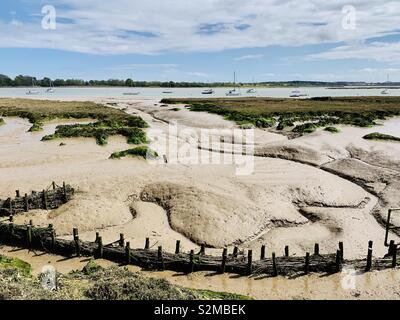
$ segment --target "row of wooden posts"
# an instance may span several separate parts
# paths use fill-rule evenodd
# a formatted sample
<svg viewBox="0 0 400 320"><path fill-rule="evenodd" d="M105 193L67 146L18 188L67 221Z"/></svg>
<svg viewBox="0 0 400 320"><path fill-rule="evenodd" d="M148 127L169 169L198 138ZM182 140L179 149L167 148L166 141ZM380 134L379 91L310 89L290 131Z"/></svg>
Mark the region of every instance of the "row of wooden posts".
<svg viewBox="0 0 400 320"><path fill-rule="evenodd" d="M342 265L345 261L344 258L344 246L343 242L339 242L337 251L335 257L335 272L340 272ZM125 242L125 238L123 233L121 233L118 242L118 246L125 249L125 261L128 265L132 263L130 242ZM369 241L365 268L365 272L371 271L373 264L373 241ZM103 258L104 246L102 238L97 231L95 242L97 245L97 249L95 253L95 258ZM392 262L391 267L396 269L397 263L397 247L392 240L387 254L392 257ZM73 228L73 239L75 246L77 256L81 256L81 249L78 228ZM158 246L157 253L157 260L160 270L165 270L163 246ZM251 275L253 272L253 250L248 250L247 255L247 263L246 274ZM220 268L220 273L225 273L228 256L228 248L223 248L222 257ZM272 276L278 276L278 267L276 253L272 252ZM189 273L194 272L195 260L195 252L191 249L189 256ZM310 274L310 253L307 252L304 259L304 274ZM27 245L30 246L31 242L31 228L33 223L31 220L27 228ZM262 261L266 259L266 245L261 245L260 260ZM181 253L181 242L177 239L175 249L175 254L178 255ZM314 246L314 256L320 256L320 248L318 242ZM201 245L198 256L206 256L206 250L205 245ZM238 258L239 252L239 248L235 246L232 253L232 258ZM144 250L150 250L150 238L145 238ZM55 243L55 232L51 224L48 229L51 230L51 235L52 243ZM284 257L289 257L289 246L285 246L284 251ZM10 220L12 223L12 216Z"/></svg>

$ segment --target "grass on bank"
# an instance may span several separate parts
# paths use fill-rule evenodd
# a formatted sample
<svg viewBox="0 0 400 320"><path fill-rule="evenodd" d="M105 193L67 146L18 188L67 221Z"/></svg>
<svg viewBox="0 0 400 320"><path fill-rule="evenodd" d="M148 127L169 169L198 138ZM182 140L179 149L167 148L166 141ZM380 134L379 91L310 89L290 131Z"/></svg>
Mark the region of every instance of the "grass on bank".
<svg viewBox="0 0 400 320"><path fill-rule="evenodd" d="M375 133L368 134L363 137L364 139L371 140L392 141L400 142L400 137L396 137L391 135L379 133L375 132Z"/></svg>
<svg viewBox="0 0 400 320"><path fill-rule="evenodd" d="M340 133L340 130L338 128L329 126L329 127L324 128L324 132L325 131L333 133Z"/></svg>
<svg viewBox="0 0 400 320"><path fill-rule="evenodd" d="M74 271L67 274L57 274L57 290L53 291L47 290L42 286L41 280L41 276L31 276L30 273L20 273L20 267L21 261L16 259L12 259L12 263L7 263L7 267L3 268L0 262L0 299L13 300L25 299L30 300L198 300L202 299L225 300L246 300L250 299L249 297L235 294L205 290L198 290L185 288L173 285L166 280L146 277L138 273L131 272L124 267L113 267L105 269L100 266L93 260L89 261L87 265L80 271ZM1 257L6 261L11 258ZM29 264L25 263L30 268Z"/></svg>
<svg viewBox="0 0 400 320"><path fill-rule="evenodd" d="M146 159L154 159L158 158L158 153L150 148L145 146L142 146L138 147L113 153L110 157L112 159L120 159L124 157L130 156L139 157Z"/></svg>
<svg viewBox="0 0 400 320"><path fill-rule="evenodd" d="M14 269L20 272L25 276L30 276L32 270L31 265L17 258L12 258L1 255L0 256L0 271L6 269Z"/></svg>
<svg viewBox="0 0 400 320"><path fill-rule="evenodd" d="M0 99L0 116L14 116L28 119L32 125L29 131L33 132L42 130L45 122L56 119L72 119L77 120L88 119L92 119L96 122L85 124L63 125L58 126L54 134L43 137L42 141L46 141L60 138L83 137L93 137L99 145L105 145L109 136L118 135L122 135L126 137L128 143L135 144L147 143L145 132L141 130L147 127L146 122L139 117L130 115L120 110L91 102L69 102L42 100L20 99Z"/></svg>
<svg viewBox="0 0 400 320"><path fill-rule="evenodd" d="M322 98L296 99L254 98L229 98L201 99L164 99L160 102L167 104L186 104L190 106L190 110L195 111L204 111L220 115L229 120L234 121L240 125L246 125L251 124L260 128L270 128L276 126L277 130L290 130L295 133L301 134L314 132L317 128L324 127L331 127L339 124L352 125L360 127L370 127L376 125L376 120L384 120L390 117L396 116L400 116L400 97L345 97L341 98L321 97Z"/></svg>

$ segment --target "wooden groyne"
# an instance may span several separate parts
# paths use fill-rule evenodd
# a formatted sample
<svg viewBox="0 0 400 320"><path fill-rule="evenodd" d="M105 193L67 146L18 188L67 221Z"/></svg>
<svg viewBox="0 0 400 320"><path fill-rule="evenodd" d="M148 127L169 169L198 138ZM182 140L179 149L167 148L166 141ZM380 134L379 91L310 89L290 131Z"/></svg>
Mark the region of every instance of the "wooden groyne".
<svg viewBox="0 0 400 320"><path fill-rule="evenodd" d="M245 276L297 276L306 275L310 273L319 273L332 274L340 271L345 266L360 271L367 272L373 270L379 270L397 267L398 262L397 247L391 243L388 255L382 258L373 259L373 244L371 240L368 244L368 248L365 259L353 260L344 260L344 243L339 243L337 251L332 254L321 254L317 243L312 254L306 253L304 257L296 256L290 256L289 247L285 246L284 255L279 257L272 251L269 255L263 245L258 255L250 249L245 253L236 247L229 254L227 249L223 249L220 256L207 255L204 245L196 254L193 249L189 253L181 252L180 241L177 240L175 253L166 253L160 245L156 250L150 249L150 242L149 238L144 239L144 248L135 249L130 247L130 243L125 241L123 233L114 243L104 244L101 235L97 232L93 242L79 240L79 229L73 229L73 239L69 240L57 238L56 233L51 224L47 228L35 227L31 221L29 225L17 225L10 221L0 222L0 243L56 254L67 257L79 256L100 258L127 265L135 265L148 270L168 270L185 273L189 273L197 271L209 271L217 273L227 272Z"/></svg>
<svg viewBox="0 0 400 320"><path fill-rule="evenodd" d="M25 193L22 197L19 190L16 190L16 194L15 198L9 198L5 200L0 200L0 216L7 216L39 209L49 210L56 209L70 200L74 194L74 189L69 185L64 182L62 186L57 185L54 181L48 188L41 191L40 192L34 191L30 194Z"/></svg>

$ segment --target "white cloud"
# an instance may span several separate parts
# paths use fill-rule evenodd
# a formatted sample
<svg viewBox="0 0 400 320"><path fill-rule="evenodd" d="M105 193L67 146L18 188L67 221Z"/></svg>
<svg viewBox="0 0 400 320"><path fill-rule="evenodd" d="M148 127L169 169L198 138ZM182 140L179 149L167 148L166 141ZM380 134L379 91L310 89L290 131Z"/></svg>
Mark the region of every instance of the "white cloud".
<svg viewBox="0 0 400 320"><path fill-rule="evenodd" d="M200 72L189 72L187 73L189 76L200 77L209 77L210 75L206 73Z"/></svg>
<svg viewBox="0 0 400 320"><path fill-rule="evenodd" d="M236 61L249 60L260 59L264 57L264 55L260 54L253 54L255 55L250 54L249 55L245 55L240 57L235 58L234 60Z"/></svg>
<svg viewBox="0 0 400 320"><path fill-rule="evenodd" d="M156 0L149 1L135 0L117 0L109 1L87 0L55 0L51 3L57 8L57 30L43 30L39 19L32 21L24 21L22 26L0 21L0 47L35 48L47 48L98 54L122 54L131 53L152 54L174 51L193 52L220 51L228 49L265 47L274 45L283 46L301 46L313 44L346 42L341 48L312 57L320 59L332 59L361 56L374 59L380 58L377 52L383 48L386 56L385 61L391 61L399 58L399 49L393 44L389 45L396 51L390 53L386 44L349 45L348 43L361 42L366 39L391 33L397 27L400 14L400 3L392 0L352 0L350 4L357 9L356 30L343 30L342 25L343 16L342 7L349 4L349 0L281 0L249 0L245 1L229 0Z"/></svg>

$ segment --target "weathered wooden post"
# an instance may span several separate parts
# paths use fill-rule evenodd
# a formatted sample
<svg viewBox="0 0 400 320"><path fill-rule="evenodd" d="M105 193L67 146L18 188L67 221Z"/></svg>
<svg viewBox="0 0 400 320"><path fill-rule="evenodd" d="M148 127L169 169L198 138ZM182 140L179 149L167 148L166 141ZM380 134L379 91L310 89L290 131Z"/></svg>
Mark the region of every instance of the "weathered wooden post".
<svg viewBox="0 0 400 320"><path fill-rule="evenodd" d="M307 251L305 258L305 274L308 275L309 273L310 259L310 255Z"/></svg>
<svg viewBox="0 0 400 320"><path fill-rule="evenodd" d="M95 258L101 259L103 256L103 248L104 250L103 245L102 238L103 237L99 236L97 241L98 245L97 252L97 257Z"/></svg>
<svg viewBox="0 0 400 320"><path fill-rule="evenodd" d="M55 245L55 242L56 234L54 229L52 227L50 231L51 243L52 247L56 246Z"/></svg>
<svg viewBox="0 0 400 320"><path fill-rule="evenodd" d="M73 228L73 239L76 240L76 239L79 235L78 228Z"/></svg>
<svg viewBox="0 0 400 320"><path fill-rule="evenodd" d="M75 243L75 250L78 257L80 256L80 250L81 252L79 237L79 233L78 228L73 228L73 239Z"/></svg>
<svg viewBox="0 0 400 320"><path fill-rule="evenodd" d="M233 250L233 257L236 258L238 257L238 248L236 245Z"/></svg>
<svg viewBox="0 0 400 320"><path fill-rule="evenodd" d="M200 255L205 255L205 245L203 244L201 244L200 254L199 252Z"/></svg>
<svg viewBox="0 0 400 320"><path fill-rule="evenodd" d="M30 248L32 243L32 229L31 225L27 225L26 232L26 240L28 248Z"/></svg>
<svg viewBox="0 0 400 320"><path fill-rule="evenodd" d="M289 257L289 246L287 246L289 245L285 246L285 257Z"/></svg>
<svg viewBox="0 0 400 320"><path fill-rule="evenodd" d="M98 240L100 236L99 232L96 232L95 235L95 243L98 243Z"/></svg>
<svg viewBox="0 0 400 320"><path fill-rule="evenodd" d="M29 205L28 196L25 192L24 199L24 208L25 212L28 212L29 210Z"/></svg>
<svg viewBox="0 0 400 320"><path fill-rule="evenodd" d="M317 243L315 243L314 250L314 255L319 255L319 251L320 253L319 248L319 244Z"/></svg>
<svg viewBox="0 0 400 320"><path fill-rule="evenodd" d="M252 271L252 250L248 250L248 257L247 270L247 274L250 275L251 275Z"/></svg>
<svg viewBox="0 0 400 320"><path fill-rule="evenodd" d="M63 195L65 204L67 201L68 203L68 196L66 184L67 183L63 182Z"/></svg>
<svg viewBox="0 0 400 320"><path fill-rule="evenodd" d="M145 250L149 250L150 246L150 239L148 238L146 238L145 243Z"/></svg>
<svg viewBox="0 0 400 320"><path fill-rule="evenodd" d="M397 245L393 244L393 248L392 261L392 268L396 268L397 264Z"/></svg>
<svg viewBox="0 0 400 320"><path fill-rule="evenodd" d="M42 196L43 208L46 210L48 210L47 195L47 194L46 190L43 190L42 192Z"/></svg>
<svg viewBox="0 0 400 320"><path fill-rule="evenodd" d="M190 266L189 273L193 273L194 269L194 250L191 250L190 253L190 258L189 256L190 262Z"/></svg>
<svg viewBox="0 0 400 320"><path fill-rule="evenodd" d="M14 191L16 192L16 197L19 198L20 196L20 191L18 190Z"/></svg>
<svg viewBox="0 0 400 320"><path fill-rule="evenodd" d="M277 265L275 252L273 252L272 255L272 261L273 275L275 278L278 274Z"/></svg>
<svg viewBox="0 0 400 320"><path fill-rule="evenodd" d="M341 262L344 262L344 246L343 242L339 242L339 247Z"/></svg>
<svg viewBox="0 0 400 320"><path fill-rule="evenodd" d="M262 245L261 247L261 251L260 260L264 260L265 258L265 249L266 249L265 245Z"/></svg>
<svg viewBox="0 0 400 320"><path fill-rule="evenodd" d="M10 213L14 212L13 211L13 202L11 198L9 198L7 199L8 203L8 208Z"/></svg>
<svg viewBox="0 0 400 320"><path fill-rule="evenodd" d="M166 269L165 268L163 256L162 246L159 246L158 249L158 262L160 263L161 267L161 269L162 271Z"/></svg>
<svg viewBox="0 0 400 320"><path fill-rule="evenodd" d="M56 188L56 184L53 180L52 185L53 190L57 189Z"/></svg>
<svg viewBox="0 0 400 320"><path fill-rule="evenodd" d="M336 272L340 272L341 268L341 254L340 250L337 250L336 255L335 266L335 270Z"/></svg>
<svg viewBox="0 0 400 320"><path fill-rule="evenodd" d="M391 240L389 245L388 254L388 255L392 256L393 254L394 247L395 245L395 241L393 240Z"/></svg>
<svg viewBox="0 0 400 320"><path fill-rule="evenodd" d="M14 220L13 216L11 213L9 217L9 221L11 224Z"/></svg>
<svg viewBox="0 0 400 320"><path fill-rule="evenodd" d="M372 256L373 248L372 250L373 245L373 241L369 241L368 248L367 261L365 271L367 272L371 270L372 266Z"/></svg>
<svg viewBox="0 0 400 320"><path fill-rule="evenodd" d="M131 261L130 246L130 242L126 242L125 251L125 258L126 264L128 264L129 265Z"/></svg>
<svg viewBox="0 0 400 320"><path fill-rule="evenodd" d="M120 233L119 245L120 247L124 247L125 242L124 235L123 233Z"/></svg>
<svg viewBox="0 0 400 320"><path fill-rule="evenodd" d="M175 254L179 254L180 252L180 240L177 240L176 243Z"/></svg>
<svg viewBox="0 0 400 320"><path fill-rule="evenodd" d="M33 220L31 220L33 219L29 220L29 225L32 226L33 226Z"/></svg>
<svg viewBox="0 0 400 320"><path fill-rule="evenodd" d="M221 269L221 273L224 274L225 272L226 267L227 255L227 248L225 248L224 247L222 256Z"/></svg>

